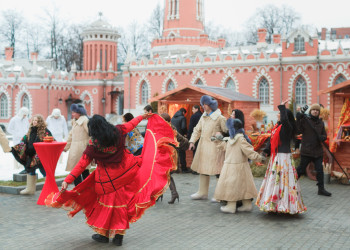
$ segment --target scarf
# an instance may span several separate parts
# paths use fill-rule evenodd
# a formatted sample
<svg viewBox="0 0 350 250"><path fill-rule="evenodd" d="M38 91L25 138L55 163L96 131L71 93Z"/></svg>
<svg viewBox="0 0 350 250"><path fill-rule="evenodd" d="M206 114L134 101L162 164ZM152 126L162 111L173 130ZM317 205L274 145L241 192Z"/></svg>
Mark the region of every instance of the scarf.
<svg viewBox="0 0 350 250"><path fill-rule="evenodd" d="M273 128L271 134L270 142L271 148L271 154L274 160L275 157L278 152L278 147L280 144L280 131L282 127L282 125L280 124L276 124Z"/></svg>

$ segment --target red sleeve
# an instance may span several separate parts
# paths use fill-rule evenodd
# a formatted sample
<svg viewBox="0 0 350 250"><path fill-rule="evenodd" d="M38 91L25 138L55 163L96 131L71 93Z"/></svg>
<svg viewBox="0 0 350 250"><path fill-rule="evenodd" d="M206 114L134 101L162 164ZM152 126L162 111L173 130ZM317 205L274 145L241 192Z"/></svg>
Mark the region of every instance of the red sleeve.
<svg viewBox="0 0 350 250"><path fill-rule="evenodd" d="M123 135L131 131L143 120L142 116L137 116L139 117L136 117L130 121L126 123L119 125L116 126L121 130Z"/></svg>
<svg viewBox="0 0 350 250"><path fill-rule="evenodd" d="M70 173L65 179L64 181L68 183L69 184L73 182L76 178L82 174L82 173L90 163L93 160L90 158L85 154L83 154L79 161L74 168Z"/></svg>

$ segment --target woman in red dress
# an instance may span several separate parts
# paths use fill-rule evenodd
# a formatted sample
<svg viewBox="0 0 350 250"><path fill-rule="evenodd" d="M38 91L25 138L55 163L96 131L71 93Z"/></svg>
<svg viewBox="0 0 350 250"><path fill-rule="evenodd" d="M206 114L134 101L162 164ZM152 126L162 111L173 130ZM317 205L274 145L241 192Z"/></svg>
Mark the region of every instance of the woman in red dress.
<svg viewBox="0 0 350 250"><path fill-rule="evenodd" d="M62 185L62 190L58 193L49 195L45 202L50 207L61 207L70 210L69 215L73 216L82 209L86 215L87 223L97 234L92 235L93 240L104 243L109 243L109 238L113 238L113 243L118 246L122 245L123 236L129 227L129 222L135 222L140 218L146 209L154 205L157 198L164 193L169 184L170 171L176 168L174 156L174 148L168 143L176 145L173 130L162 118L154 114L144 114L133 119L129 122L115 126L107 122L102 116L94 115L88 123L89 132L91 139L79 162L65 179ZM124 135L134 129L142 119L149 118L147 131L145 137L144 148L141 156L135 156L125 149ZM70 191L66 190L68 185L74 181L76 177L82 173L92 160L96 160L97 168L83 182Z"/></svg>

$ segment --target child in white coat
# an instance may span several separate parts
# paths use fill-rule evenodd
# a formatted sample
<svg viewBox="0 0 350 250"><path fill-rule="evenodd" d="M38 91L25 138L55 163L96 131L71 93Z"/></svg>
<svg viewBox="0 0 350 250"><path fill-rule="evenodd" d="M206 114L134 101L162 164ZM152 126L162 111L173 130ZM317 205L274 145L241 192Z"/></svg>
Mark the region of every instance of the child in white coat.
<svg viewBox="0 0 350 250"><path fill-rule="evenodd" d="M226 124L229 130L230 137L225 137L222 142L218 145L219 148L226 151L224 164L215 190L214 197L216 200L227 201L227 205L221 207L221 211L225 213L236 213L236 202L242 200L243 206L239 207L238 211L252 211L252 198L257 198L257 191L251 171L248 159L258 161L262 161L264 157L255 152L253 146L247 142L244 135L242 122L238 119L229 118Z"/></svg>

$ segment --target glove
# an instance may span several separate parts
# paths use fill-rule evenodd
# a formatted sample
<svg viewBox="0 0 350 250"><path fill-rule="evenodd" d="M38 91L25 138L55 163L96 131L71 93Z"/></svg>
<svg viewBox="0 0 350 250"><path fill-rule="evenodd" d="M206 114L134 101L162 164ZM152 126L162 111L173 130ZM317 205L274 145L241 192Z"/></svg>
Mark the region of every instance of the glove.
<svg viewBox="0 0 350 250"><path fill-rule="evenodd" d="M300 112L299 111L296 115L297 120L303 119L305 116L305 114Z"/></svg>
<svg viewBox="0 0 350 250"><path fill-rule="evenodd" d="M320 135L319 138L320 141L322 142L326 140L328 138L324 135Z"/></svg>
<svg viewBox="0 0 350 250"><path fill-rule="evenodd" d="M266 164L267 162L267 157L262 154L261 155L261 163Z"/></svg>

